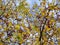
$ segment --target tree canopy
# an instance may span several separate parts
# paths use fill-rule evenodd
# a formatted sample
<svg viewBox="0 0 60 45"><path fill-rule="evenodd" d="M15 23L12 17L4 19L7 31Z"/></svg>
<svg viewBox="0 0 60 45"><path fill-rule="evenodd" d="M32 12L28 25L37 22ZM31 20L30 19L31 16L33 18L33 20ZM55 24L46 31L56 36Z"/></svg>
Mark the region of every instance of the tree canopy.
<svg viewBox="0 0 60 45"><path fill-rule="evenodd" d="M0 45L60 45L60 0L52 0L52 2L48 2L48 0L38 0L40 1L40 5L39 5L35 2L32 8L28 7L31 5L25 0L0 0Z"/></svg>

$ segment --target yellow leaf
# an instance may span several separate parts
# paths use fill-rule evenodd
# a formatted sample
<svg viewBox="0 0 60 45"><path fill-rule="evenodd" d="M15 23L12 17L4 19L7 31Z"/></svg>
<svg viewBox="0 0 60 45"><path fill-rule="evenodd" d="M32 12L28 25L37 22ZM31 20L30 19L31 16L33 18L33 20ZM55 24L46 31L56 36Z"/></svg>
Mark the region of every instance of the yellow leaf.
<svg viewBox="0 0 60 45"><path fill-rule="evenodd" d="M45 27L46 31L50 31L52 29L50 28L46 25Z"/></svg>
<svg viewBox="0 0 60 45"><path fill-rule="evenodd" d="M6 27L4 27L5 32L8 28Z"/></svg>
<svg viewBox="0 0 60 45"><path fill-rule="evenodd" d="M0 25L0 30L2 27L2 25Z"/></svg>
<svg viewBox="0 0 60 45"><path fill-rule="evenodd" d="M55 20L51 20L51 22L55 22Z"/></svg>
<svg viewBox="0 0 60 45"><path fill-rule="evenodd" d="M19 32L17 37L20 42L18 43L23 43L23 38L21 32L20 34Z"/></svg>
<svg viewBox="0 0 60 45"><path fill-rule="evenodd" d="M16 24L15 27L16 30L19 30L20 29L20 25Z"/></svg>
<svg viewBox="0 0 60 45"><path fill-rule="evenodd" d="M54 42L51 41L50 44L53 45L54 45Z"/></svg>
<svg viewBox="0 0 60 45"><path fill-rule="evenodd" d="M4 45L1 41L0 44L0 45Z"/></svg>
<svg viewBox="0 0 60 45"><path fill-rule="evenodd" d="M13 25L12 24L10 21L8 25L9 27Z"/></svg>
<svg viewBox="0 0 60 45"><path fill-rule="evenodd" d="M44 45L47 45L47 42L44 42Z"/></svg>
<svg viewBox="0 0 60 45"><path fill-rule="evenodd" d="M27 33L30 34L30 30L27 28L25 28Z"/></svg>

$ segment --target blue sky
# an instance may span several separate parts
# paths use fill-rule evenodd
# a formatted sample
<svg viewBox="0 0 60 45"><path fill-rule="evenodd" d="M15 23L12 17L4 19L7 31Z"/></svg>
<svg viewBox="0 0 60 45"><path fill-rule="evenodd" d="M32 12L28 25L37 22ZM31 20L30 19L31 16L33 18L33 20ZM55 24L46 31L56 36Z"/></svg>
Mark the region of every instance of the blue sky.
<svg viewBox="0 0 60 45"><path fill-rule="evenodd" d="M40 5L40 1L39 0L35 1L37 0L27 0L27 1L30 5L30 9L32 7L34 3L38 3L36 4Z"/></svg>
<svg viewBox="0 0 60 45"><path fill-rule="evenodd" d="M30 4L30 8L32 8L33 4L36 3L39 5L41 4L39 3L43 0L38 1L40 0L28 0L26 1ZM18 7L19 4L18 0L16 0L16 4ZM48 0L49 3L53 2L51 1L53 0ZM3 0L4 2L5 4L7 0Z"/></svg>
<svg viewBox="0 0 60 45"><path fill-rule="evenodd" d="M30 5L30 9L32 7L34 3L38 3L36 4L40 5L40 2L43 0L38 1L40 0L27 0L27 1ZM50 3L53 1L51 0L46 0Z"/></svg>

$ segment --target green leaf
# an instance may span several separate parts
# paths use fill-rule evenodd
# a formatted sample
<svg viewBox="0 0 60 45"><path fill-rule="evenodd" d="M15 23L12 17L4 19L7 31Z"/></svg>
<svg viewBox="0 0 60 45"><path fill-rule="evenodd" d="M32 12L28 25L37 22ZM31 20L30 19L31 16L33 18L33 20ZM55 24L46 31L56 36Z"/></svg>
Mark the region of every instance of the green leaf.
<svg viewBox="0 0 60 45"><path fill-rule="evenodd" d="M2 9L1 11L0 9L0 16L3 12Z"/></svg>

